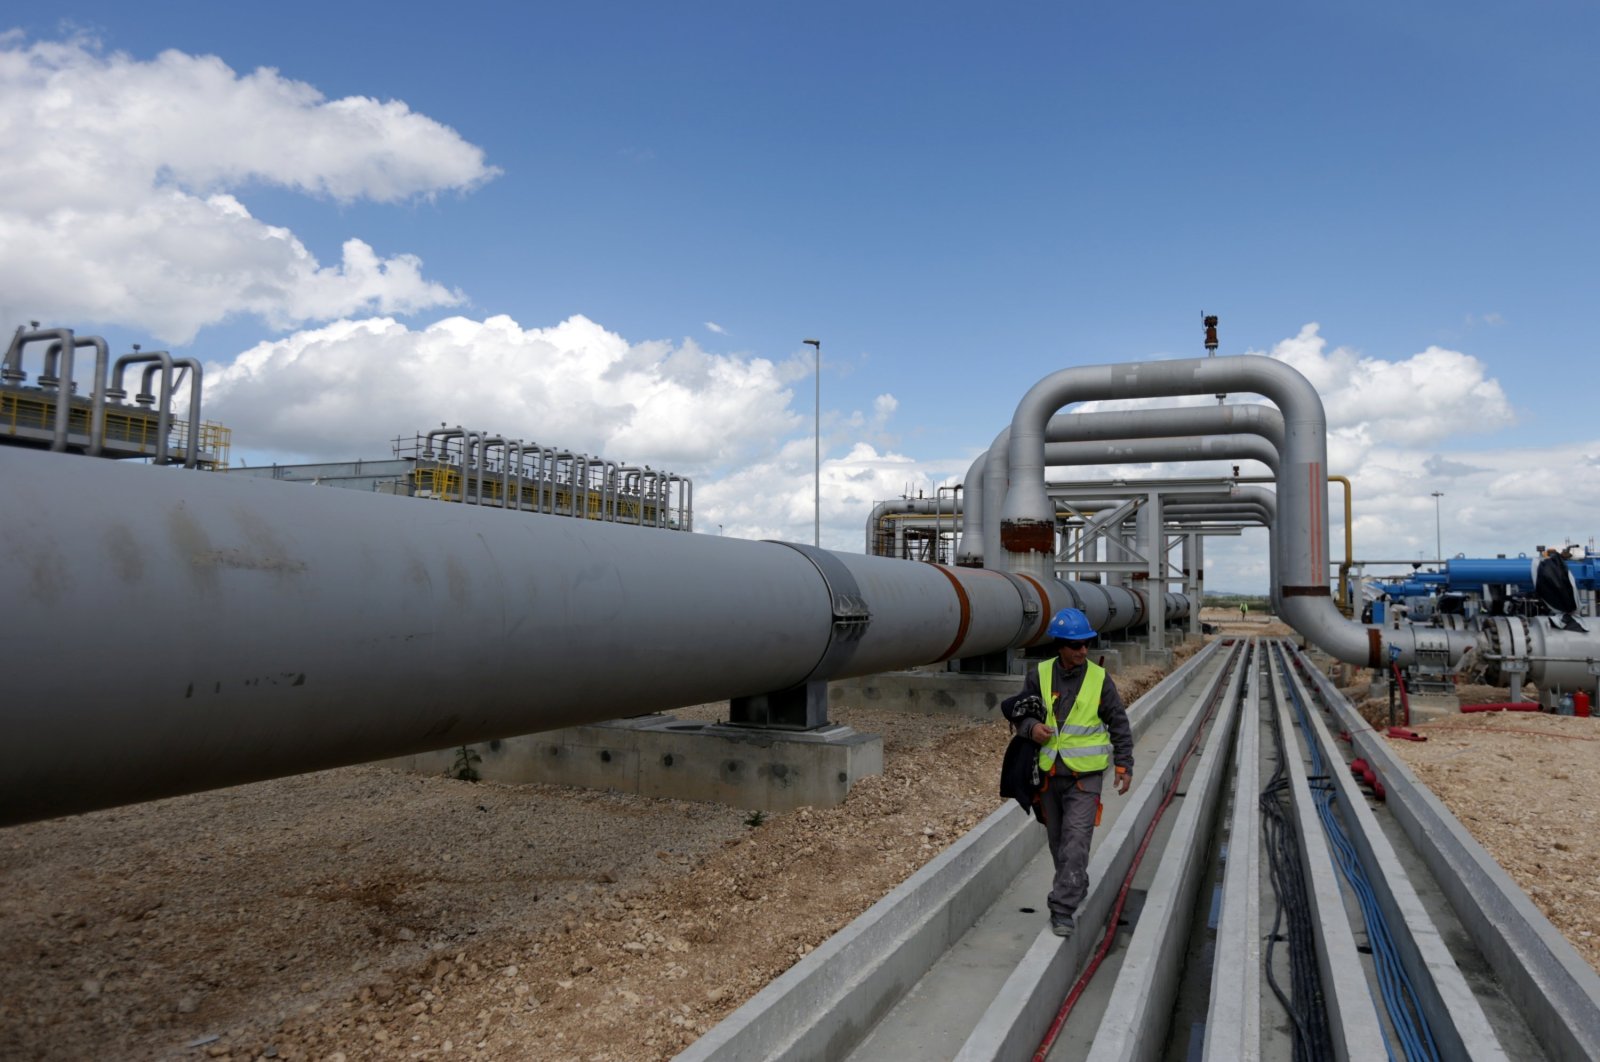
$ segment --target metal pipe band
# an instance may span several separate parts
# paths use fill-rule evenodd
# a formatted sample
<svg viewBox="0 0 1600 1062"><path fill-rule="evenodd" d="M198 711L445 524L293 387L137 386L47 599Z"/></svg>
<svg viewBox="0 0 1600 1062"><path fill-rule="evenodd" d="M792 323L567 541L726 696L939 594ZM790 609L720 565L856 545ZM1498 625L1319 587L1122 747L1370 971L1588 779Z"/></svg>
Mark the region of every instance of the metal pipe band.
<svg viewBox="0 0 1600 1062"><path fill-rule="evenodd" d="M813 564L822 578L830 599L832 623L827 645L814 666L798 685L813 681L825 681L846 671L863 634L871 624L871 609L852 572L832 554L815 547L780 540L765 540L798 551Z"/></svg>

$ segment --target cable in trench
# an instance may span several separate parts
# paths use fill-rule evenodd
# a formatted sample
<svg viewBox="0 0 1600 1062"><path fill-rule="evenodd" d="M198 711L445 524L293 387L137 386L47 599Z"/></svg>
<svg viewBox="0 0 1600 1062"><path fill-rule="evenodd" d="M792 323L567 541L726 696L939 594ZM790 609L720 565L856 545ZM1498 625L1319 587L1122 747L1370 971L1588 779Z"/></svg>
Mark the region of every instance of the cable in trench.
<svg viewBox="0 0 1600 1062"><path fill-rule="evenodd" d="M1317 959L1314 921L1312 917L1298 831L1291 809L1284 734L1276 709L1269 711L1276 756L1276 769L1259 796L1262 837L1277 905L1264 959L1267 982L1292 1022L1294 1062L1324 1062L1335 1058ZM1275 951L1286 919L1291 989L1286 993L1274 974Z"/></svg>
<svg viewBox="0 0 1600 1062"><path fill-rule="evenodd" d="M1291 700L1311 758L1311 773L1320 784L1311 785L1313 797L1336 864L1344 875L1362 913L1382 1001L1407 1062L1437 1062L1440 1054L1413 985L1401 962L1397 946L1360 857L1333 808L1336 794L1327 780L1327 771L1318 742L1313 735L1308 707L1290 676L1290 658L1274 645L1286 690ZM1306 671L1304 659L1297 655L1292 658L1295 669ZM1385 1040L1391 1059L1394 1050Z"/></svg>

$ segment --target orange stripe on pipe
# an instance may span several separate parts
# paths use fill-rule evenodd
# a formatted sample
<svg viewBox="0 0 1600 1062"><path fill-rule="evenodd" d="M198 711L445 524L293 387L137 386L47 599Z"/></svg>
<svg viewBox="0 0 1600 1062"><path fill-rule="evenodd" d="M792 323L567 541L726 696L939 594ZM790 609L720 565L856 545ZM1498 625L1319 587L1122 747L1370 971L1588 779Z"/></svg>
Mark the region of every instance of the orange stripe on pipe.
<svg viewBox="0 0 1600 1062"><path fill-rule="evenodd" d="M969 629L971 617L970 600L961 582L950 569L940 563L933 566L948 578L954 588L959 604L960 615L958 629L954 640L947 650L937 658L937 662L947 660L957 653L963 644Z"/></svg>

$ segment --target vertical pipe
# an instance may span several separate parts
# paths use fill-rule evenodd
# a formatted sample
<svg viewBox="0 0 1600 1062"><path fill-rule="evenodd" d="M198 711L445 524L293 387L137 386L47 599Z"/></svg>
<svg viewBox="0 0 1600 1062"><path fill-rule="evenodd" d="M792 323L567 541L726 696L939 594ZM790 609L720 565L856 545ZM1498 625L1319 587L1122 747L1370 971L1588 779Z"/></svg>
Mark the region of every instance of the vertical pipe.
<svg viewBox="0 0 1600 1062"><path fill-rule="evenodd" d="M190 370L191 376L188 422L188 447L184 462L186 468L193 469L197 467L198 461L201 427L202 367L198 360L191 358L180 358L173 361L175 367L185 367Z"/></svg>
<svg viewBox="0 0 1600 1062"><path fill-rule="evenodd" d="M52 379L56 390L56 402L53 437L50 449L61 453L67 449L71 410L72 380L76 340L53 343L46 353L45 368L38 381L42 386Z"/></svg>
<svg viewBox="0 0 1600 1062"><path fill-rule="evenodd" d="M27 344L53 339L52 351L57 348L71 352L76 343L74 332L68 329L55 329L24 331L19 327L13 337L5 359L4 369L0 376L7 382L20 382L26 377L21 368L22 351ZM52 450L64 449L66 426L61 407L68 403L58 401L55 433L60 444L52 443ZM71 359L69 355L67 362L68 385L65 390L70 395ZM46 358L47 364L50 360L48 352Z"/></svg>
<svg viewBox="0 0 1600 1062"><path fill-rule="evenodd" d="M154 464L167 464L170 460L168 449L171 426L171 414L170 410L172 389L173 363L170 355L163 351L139 360L157 362L145 369L141 381L141 390L138 398L151 398L158 401L157 418L157 437ZM152 377L159 372L160 376L159 396L151 395Z"/></svg>

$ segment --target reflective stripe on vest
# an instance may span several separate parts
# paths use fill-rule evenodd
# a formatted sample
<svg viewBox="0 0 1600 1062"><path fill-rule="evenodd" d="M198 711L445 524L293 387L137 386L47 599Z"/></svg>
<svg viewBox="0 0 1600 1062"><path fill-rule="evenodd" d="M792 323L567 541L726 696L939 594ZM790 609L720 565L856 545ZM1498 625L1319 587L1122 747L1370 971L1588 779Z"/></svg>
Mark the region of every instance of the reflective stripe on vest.
<svg viewBox="0 0 1600 1062"><path fill-rule="evenodd" d="M1046 707L1046 725L1057 731L1040 749L1038 765L1043 770L1049 771L1058 757L1065 768L1079 774L1104 771L1108 767L1112 751L1107 730L1099 716L1099 707L1106 670L1095 663L1087 662L1082 683L1064 724L1056 726L1055 697L1052 692L1054 659L1046 659L1038 665L1041 697Z"/></svg>

